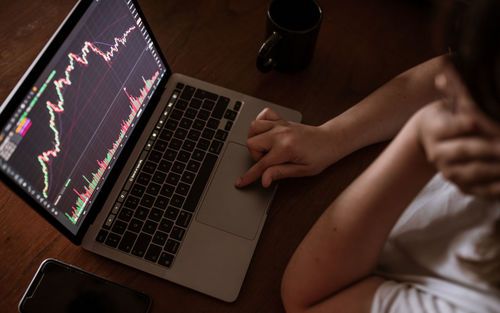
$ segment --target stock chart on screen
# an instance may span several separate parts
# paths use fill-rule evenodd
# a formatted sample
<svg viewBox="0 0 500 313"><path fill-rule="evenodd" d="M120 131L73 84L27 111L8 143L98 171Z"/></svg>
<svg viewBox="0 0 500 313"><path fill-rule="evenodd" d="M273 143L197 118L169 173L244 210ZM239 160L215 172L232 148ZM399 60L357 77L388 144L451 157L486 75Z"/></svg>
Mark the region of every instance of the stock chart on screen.
<svg viewBox="0 0 500 313"><path fill-rule="evenodd" d="M98 191L149 100L159 81L166 71L165 67L132 3L126 0L100 0L93 2L54 55L1 133L0 156L2 169L44 207L66 225L77 227Z"/></svg>

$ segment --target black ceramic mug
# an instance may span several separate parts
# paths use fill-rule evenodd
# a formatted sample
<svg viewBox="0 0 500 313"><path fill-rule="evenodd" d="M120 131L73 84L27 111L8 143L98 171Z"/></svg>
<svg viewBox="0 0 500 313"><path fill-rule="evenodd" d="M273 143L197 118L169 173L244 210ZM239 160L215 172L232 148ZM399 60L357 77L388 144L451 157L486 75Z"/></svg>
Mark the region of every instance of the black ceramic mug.
<svg viewBox="0 0 500 313"><path fill-rule="evenodd" d="M267 72L273 69L284 72L297 72L303 70L310 62L312 58L318 33L322 19L322 11L319 5L313 0L273 0L268 8L267 15L266 39L259 50L257 58L257 67L260 71Z"/></svg>

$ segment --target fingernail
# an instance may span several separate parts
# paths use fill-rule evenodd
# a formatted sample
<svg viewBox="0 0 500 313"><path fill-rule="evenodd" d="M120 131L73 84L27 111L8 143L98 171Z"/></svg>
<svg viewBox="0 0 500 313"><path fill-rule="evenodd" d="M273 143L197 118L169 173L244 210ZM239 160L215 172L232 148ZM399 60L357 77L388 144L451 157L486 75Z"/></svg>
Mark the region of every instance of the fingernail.
<svg viewBox="0 0 500 313"><path fill-rule="evenodd" d="M241 186L243 181L241 177L239 178L238 178L235 184L238 188L239 187Z"/></svg>

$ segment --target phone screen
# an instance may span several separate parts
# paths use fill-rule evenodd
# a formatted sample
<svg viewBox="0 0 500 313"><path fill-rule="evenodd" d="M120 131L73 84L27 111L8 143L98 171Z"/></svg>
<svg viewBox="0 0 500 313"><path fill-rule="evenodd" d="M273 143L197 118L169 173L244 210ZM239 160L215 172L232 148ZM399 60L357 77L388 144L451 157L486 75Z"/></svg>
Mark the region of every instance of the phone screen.
<svg viewBox="0 0 500 313"><path fill-rule="evenodd" d="M86 312L99 313L148 313L151 301L148 295L123 286L53 259L48 259L43 262L19 304L19 312L24 313L82 313Z"/></svg>

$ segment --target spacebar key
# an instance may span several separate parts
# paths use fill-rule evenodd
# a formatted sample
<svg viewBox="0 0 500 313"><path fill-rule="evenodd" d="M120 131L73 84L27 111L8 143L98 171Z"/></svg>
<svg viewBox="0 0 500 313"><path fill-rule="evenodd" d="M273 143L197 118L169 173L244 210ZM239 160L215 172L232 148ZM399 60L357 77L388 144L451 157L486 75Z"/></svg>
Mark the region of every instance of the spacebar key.
<svg viewBox="0 0 500 313"><path fill-rule="evenodd" d="M191 190L185 202L183 209L190 212L194 212L198 204L200 198L206 185L217 160L217 156L213 155L214 154L207 153L205 159L191 188Z"/></svg>

